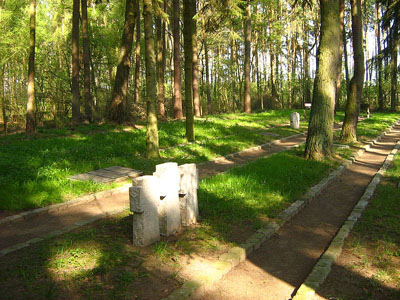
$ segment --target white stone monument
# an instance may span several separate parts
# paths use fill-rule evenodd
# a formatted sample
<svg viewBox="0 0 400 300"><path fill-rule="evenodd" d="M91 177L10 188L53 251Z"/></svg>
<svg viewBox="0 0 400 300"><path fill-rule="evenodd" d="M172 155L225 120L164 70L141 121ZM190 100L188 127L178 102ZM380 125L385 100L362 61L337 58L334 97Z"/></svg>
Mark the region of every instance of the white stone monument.
<svg viewBox="0 0 400 300"><path fill-rule="evenodd" d="M151 244L160 240L160 228L159 223L158 208L160 200L159 182L158 178L151 176L142 176L133 180L133 186L129 188L130 205L130 209L133 213L133 244L137 246L146 246Z"/></svg>
<svg viewBox="0 0 400 300"><path fill-rule="evenodd" d="M189 226L196 223L199 215L197 195L197 191L199 182L199 176L196 164L192 163L193 164L186 164L179 166L180 182L180 191L179 189L180 202L181 222L183 226Z"/></svg>
<svg viewBox="0 0 400 300"><path fill-rule="evenodd" d="M160 197L159 213L160 233L163 235L168 236L173 234L181 229L180 203L179 198L179 182L180 178L179 173L178 164L173 162L170 162L162 164L156 166L156 171L152 174L159 179L160 191L159 197Z"/></svg>
<svg viewBox="0 0 400 300"><path fill-rule="evenodd" d="M293 112L290 116L290 125L292 128L299 129L300 127L300 114L297 112Z"/></svg>

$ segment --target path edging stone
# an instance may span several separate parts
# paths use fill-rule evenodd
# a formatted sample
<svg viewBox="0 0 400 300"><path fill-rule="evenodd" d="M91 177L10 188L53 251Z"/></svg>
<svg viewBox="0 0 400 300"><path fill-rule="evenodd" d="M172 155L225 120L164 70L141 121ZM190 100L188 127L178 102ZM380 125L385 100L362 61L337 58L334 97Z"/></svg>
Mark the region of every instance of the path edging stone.
<svg viewBox="0 0 400 300"><path fill-rule="evenodd" d="M316 291L328 276L331 270L332 266L341 254L345 240L354 226L361 217L363 212L368 204L382 178L382 176L391 165L393 163L394 157L400 149L400 140L394 147L390 154L388 154L384 162L378 172L376 173L358 202L353 209L349 216L333 239L330 245L320 258L306 279L304 283L300 286L292 300L312 300ZM384 135L389 132L386 130ZM390 127L392 130L393 126Z"/></svg>
<svg viewBox="0 0 400 300"><path fill-rule="evenodd" d="M263 242L270 238L279 230L281 226L292 218L302 209L321 193L321 191L333 180L369 149L371 143L375 144L381 140L397 123L397 121L376 138L366 145L349 159L323 179L317 184L310 188L306 194L292 204L278 215L276 222L272 222L265 227L258 230L243 243L238 246L232 248L220 256L219 261L223 264L215 265L215 272L211 272L206 278L198 277L197 280L191 280L184 283L181 288L176 289L168 296L161 300L170 300L197 299L203 297L207 291L211 289L213 285L248 257L252 252L260 247ZM325 278L330 273L325 273L331 266L334 259L340 254L339 250L342 244L342 240L338 238L333 244L332 248L324 258L319 267L315 272L310 279L314 283L317 278ZM307 295L310 295L312 288L307 286L303 289ZM346 228L341 233L341 237L347 236L350 231ZM348 225L354 226L355 222L348 220ZM244 151L250 151L250 149L260 149L261 145ZM299 298L295 300L310 300L310 298ZM295 136L305 135L302 133ZM357 216L353 215L352 220ZM229 157L234 155L230 153ZM400 141L398 145L400 149Z"/></svg>

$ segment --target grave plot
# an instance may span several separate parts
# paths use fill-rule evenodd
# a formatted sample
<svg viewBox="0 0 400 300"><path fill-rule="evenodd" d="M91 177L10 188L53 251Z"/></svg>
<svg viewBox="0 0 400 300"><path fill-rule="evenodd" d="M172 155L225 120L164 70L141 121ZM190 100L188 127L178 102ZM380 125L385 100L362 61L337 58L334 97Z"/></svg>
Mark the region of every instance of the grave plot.
<svg viewBox="0 0 400 300"><path fill-rule="evenodd" d="M126 180L130 178L135 178L140 176L144 173L142 171L124 167L118 166L113 166L107 168L96 170L81 174L75 175L68 178L74 180L83 181L87 181L91 180L98 183L105 183L118 182Z"/></svg>

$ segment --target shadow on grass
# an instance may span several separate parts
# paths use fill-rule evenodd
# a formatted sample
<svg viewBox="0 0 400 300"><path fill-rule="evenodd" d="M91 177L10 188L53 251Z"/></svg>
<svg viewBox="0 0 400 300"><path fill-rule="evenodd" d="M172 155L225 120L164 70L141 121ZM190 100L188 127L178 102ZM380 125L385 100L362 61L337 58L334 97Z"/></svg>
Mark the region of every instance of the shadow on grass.
<svg viewBox="0 0 400 300"><path fill-rule="evenodd" d="M48 241L32 246L28 249L10 254L0 259L0 279L1 299L33 299L37 300L44 299L158 299L162 298L179 286L176 276L177 270L173 261L164 261L154 256L151 249L143 249L132 246L132 223L131 216L125 216L94 223L90 226Z"/></svg>

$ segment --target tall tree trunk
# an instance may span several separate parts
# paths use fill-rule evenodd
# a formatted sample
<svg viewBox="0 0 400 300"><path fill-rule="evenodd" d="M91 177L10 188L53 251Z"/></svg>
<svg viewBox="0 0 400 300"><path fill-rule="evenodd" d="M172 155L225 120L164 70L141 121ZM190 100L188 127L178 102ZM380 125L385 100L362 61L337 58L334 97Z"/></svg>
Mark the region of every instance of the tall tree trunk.
<svg viewBox="0 0 400 300"><path fill-rule="evenodd" d="M128 87L130 65L134 30L137 13L135 1L140 1L138 0L126 0L125 21L121 44L117 69L109 112L109 119L121 123L127 118L127 107L126 103Z"/></svg>
<svg viewBox="0 0 400 300"><path fill-rule="evenodd" d="M72 87L71 85L72 93L72 120L75 125L80 123L80 100L79 77L80 66L79 63L79 28L80 6L80 0L73 0L73 6L72 29Z"/></svg>
<svg viewBox="0 0 400 300"><path fill-rule="evenodd" d="M311 93L310 78L309 71L310 73L309 66L309 55L310 49L309 51L308 33L307 26L304 22L304 31L306 36L304 46L303 44L304 50L303 68L304 76L304 103L310 103L311 101Z"/></svg>
<svg viewBox="0 0 400 300"><path fill-rule="evenodd" d="M397 79L398 59L399 37L398 31L399 23L398 25L399 20L395 19L393 26L393 28L391 43L391 59L390 63L391 71L391 111L394 112L396 111L397 101Z"/></svg>
<svg viewBox="0 0 400 300"><path fill-rule="evenodd" d="M158 100L158 109L159 115L163 118L165 118L164 91L164 75L165 67L164 62L165 62L164 58L165 54L165 36L164 23L162 20L161 15L156 16L156 28L157 50L157 80L158 92L157 96ZM161 12L161 3L159 3L160 9Z"/></svg>
<svg viewBox="0 0 400 300"><path fill-rule="evenodd" d="M320 34L320 40L317 57L317 66L316 75L314 83L314 89L311 113L308 131L305 153L306 159L314 159L318 160L326 156L331 156L333 149L333 133L334 107L336 84L339 56L339 46L337 42L340 38L339 0L320 0L321 19Z"/></svg>
<svg viewBox="0 0 400 300"><path fill-rule="evenodd" d="M180 0L173 0L172 21L173 41L174 55L173 59L174 63L174 119L183 119L182 102L182 93L181 70L180 45L180 28L179 24L180 14Z"/></svg>
<svg viewBox="0 0 400 300"><path fill-rule="evenodd" d="M193 28L192 7L194 0L185 0L183 6L184 10L183 14L184 20L184 42L185 72L185 96L186 118L186 137L189 142L195 141L194 130L194 121L193 106L192 87L193 65Z"/></svg>
<svg viewBox="0 0 400 300"><path fill-rule="evenodd" d="M196 3L194 0L192 3L192 16L193 38L193 76L192 78L193 96L194 115L199 118L201 115L199 93L199 88L198 79L199 75L198 68L198 55L197 34L197 23L195 19L194 18L197 12L196 9Z"/></svg>
<svg viewBox="0 0 400 300"><path fill-rule="evenodd" d="M347 101L345 117L342 128L341 136L341 140L345 142L355 142L357 139L357 126L363 87L365 71L364 60L363 37L362 14L361 0L351 0L352 30L353 35L354 67L354 75L350 82L350 84Z"/></svg>
<svg viewBox="0 0 400 300"><path fill-rule="evenodd" d="M349 88L350 84L349 73L348 56L347 47L347 34L346 25L344 25L342 33L343 45L343 55L345 71L346 90L346 96L349 92Z"/></svg>
<svg viewBox="0 0 400 300"><path fill-rule="evenodd" d="M251 44L251 9L250 0L247 0L246 8L245 12L244 29L245 49L244 66L245 85L244 90L244 99L243 103L244 107L244 112L249 113L251 112L251 107L250 84L250 66Z"/></svg>
<svg viewBox="0 0 400 300"><path fill-rule="evenodd" d="M375 27L375 31L377 47L377 61L376 72L377 72L376 76L378 83L378 100L379 110L382 111L384 110L384 101L382 83L382 60L381 39L381 33L380 22L376 22ZM376 19L380 21L380 4L379 0L376 0L375 6L376 10Z"/></svg>
<svg viewBox="0 0 400 300"><path fill-rule="evenodd" d="M135 90L134 97L134 102L136 103L140 102L140 94L141 78L140 74L141 66L141 38L140 9L140 5L138 0L136 2L136 10L137 14L136 21L136 37L135 42L136 40L135 51L135 73L134 92Z"/></svg>
<svg viewBox="0 0 400 300"><path fill-rule="evenodd" d="M212 113L211 98L211 94L210 77L209 62L208 49L208 45L206 37L204 40L205 62L206 84L207 106L207 113L210 114Z"/></svg>
<svg viewBox="0 0 400 300"><path fill-rule="evenodd" d="M1 93L2 93L1 97L3 122L3 126L4 134L7 134L7 113L6 108L5 89L5 65L3 65L2 70L1 77L2 89Z"/></svg>
<svg viewBox="0 0 400 300"><path fill-rule="evenodd" d="M344 44L343 35L342 33L342 38L339 41L339 52L340 60L338 65L338 69L336 85L335 102L335 111L336 113L337 106L339 101L341 85L342 75L342 66L343 50ZM341 32L343 32L344 28L344 19L345 5L344 0L339 0L339 4L340 24L340 28Z"/></svg>
<svg viewBox="0 0 400 300"><path fill-rule="evenodd" d="M157 94L156 79L156 60L154 48L153 19L153 11L152 0L143 0L143 14L144 22L145 44L146 85L146 93L147 115L146 153L146 158L159 158L159 149L158 126L157 119L156 98Z"/></svg>
<svg viewBox="0 0 400 300"><path fill-rule="evenodd" d="M28 91L27 89L28 97L27 102L26 125L26 131L31 132L35 131L36 124L35 123L35 113L34 109L35 101L35 45L36 37L35 39L36 23L36 0L30 0L30 30L29 55L28 78Z"/></svg>
<svg viewBox="0 0 400 300"><path fill-rule="evenodd" d="M93 121L93 106L91 92L91 85L90 62L89 40L88 29L88 23L87 4L87 0L81 0L82 18L82 31L83 53L84 75L84 83L85 105L85 115L87 120L92 123Z"/></svg>

